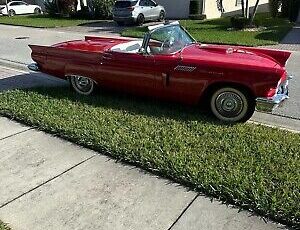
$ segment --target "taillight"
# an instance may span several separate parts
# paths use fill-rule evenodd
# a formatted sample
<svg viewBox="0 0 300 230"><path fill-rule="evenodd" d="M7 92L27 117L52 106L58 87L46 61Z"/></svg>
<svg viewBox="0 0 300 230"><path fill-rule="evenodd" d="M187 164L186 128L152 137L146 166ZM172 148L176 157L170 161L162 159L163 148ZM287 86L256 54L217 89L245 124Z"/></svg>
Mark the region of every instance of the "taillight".
<svg viewBox="0 0 300 230"><path fill-rule="evenodd" d="M135 9L134 6L129 7L127 9L131 11L133 11Z"/></svg>
<svg viewBox="0 0 300 230"><path fill-rule="evenodd" d="M270 88L269 91L268 91L266 96L271 98L272 97L277 93L276 90L277 92L277 87L275 88Z"/></svg>

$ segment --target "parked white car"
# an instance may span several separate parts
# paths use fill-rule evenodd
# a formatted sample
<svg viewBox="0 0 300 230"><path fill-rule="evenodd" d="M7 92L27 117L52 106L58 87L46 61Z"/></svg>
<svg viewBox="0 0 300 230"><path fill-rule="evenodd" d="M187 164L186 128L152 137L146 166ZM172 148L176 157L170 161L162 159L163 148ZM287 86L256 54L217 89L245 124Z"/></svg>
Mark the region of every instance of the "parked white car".
<svg viewBox="0 0 300 230"><path fill-rule="evenodd" d="M156 20L161 21L165 20L166 12L163 6L157 4L155 1L151 0L117 0L115 3L113 10L113 17L114 21L116 21L118 25L122 25L128 22L137 23L135 24L141 25L146 21L154 21Z"/></svg>
<svg viewBox="0 0 300 230"><path fill-rule="evenodd" d="M42 12L42 10L40 6L36 5L31 5L25 2L21 1L12 1L7 4L7 8L6 5L0 5L0 14L5 15L12 16L22 14L41 14Z"/></svg>

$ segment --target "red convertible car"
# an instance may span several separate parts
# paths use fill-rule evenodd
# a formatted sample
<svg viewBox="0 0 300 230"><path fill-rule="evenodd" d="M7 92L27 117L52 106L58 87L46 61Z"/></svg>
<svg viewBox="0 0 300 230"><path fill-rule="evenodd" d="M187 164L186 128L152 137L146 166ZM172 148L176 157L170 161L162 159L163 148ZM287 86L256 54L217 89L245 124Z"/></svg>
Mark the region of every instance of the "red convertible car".
<svg viewBox="0 0 300 230"><path fill-rule="evenodd" d="M228 122L242 122L248 120L253 114L255 109L269 112L288 98L288 81L290 77L285 69L285 65L291 53L282 51L245 47L218 45L210 45L198 43L179 23L171 23L149 27L149 30L141 40L122 38L87 37L83 40L68 41L50 46L29 45L32 50L32 58L35 62L30 68L64 79L68 79L75 91L83 95L88 95L92 93L96 86L106 87L131 92L136 94L156 97L196 105L200 102L208 102L213 113L218 119Z"/></svg>

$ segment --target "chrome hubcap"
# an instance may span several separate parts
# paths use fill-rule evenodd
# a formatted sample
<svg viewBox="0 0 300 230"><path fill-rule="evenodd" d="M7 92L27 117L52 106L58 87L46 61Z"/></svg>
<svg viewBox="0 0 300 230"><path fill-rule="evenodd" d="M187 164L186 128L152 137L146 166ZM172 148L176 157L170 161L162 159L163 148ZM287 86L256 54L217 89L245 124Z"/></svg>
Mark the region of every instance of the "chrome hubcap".
<svg viewBox="0 0 300 230"><path fill-rule="evenodd" d="M77 76L75 78L74 76L74 81L76 85L77 89L83 92L89 92L91 89L93 85L93 83L89 78Z"/></svg>
<svg viewBox="0 0 300 230"><path fill-rule="evenodd" d="M244 106L242 98L237 94L232 92L222 92L216 99L216 107L218 111L222 116L227 117L235 117L239 115L242 111Z"/></svg>

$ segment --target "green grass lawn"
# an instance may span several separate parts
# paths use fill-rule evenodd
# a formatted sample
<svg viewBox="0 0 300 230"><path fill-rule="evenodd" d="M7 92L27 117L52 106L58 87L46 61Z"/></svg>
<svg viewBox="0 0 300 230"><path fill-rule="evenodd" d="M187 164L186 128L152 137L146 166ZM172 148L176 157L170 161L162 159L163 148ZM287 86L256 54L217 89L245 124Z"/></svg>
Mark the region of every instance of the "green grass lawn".
<svg viewBox="0 0 300 230"><path fill-rule="evenodd" d="M0 220L0 230L10 230L10 228Z"/></svg>
<svg viewBox="0 0 300 230"><path fill-rule="evenodd" d="M256 24L266 28L265 30L253 32L247 31L228 31L228 28L230 28L230 18L223 18L211 20L183 20L180 22L191 34L194 38L200 42L206 43L230 44L251 46L268 45L277 44L288 32L292 28L293 24L286 19L280 18L273 18L268 15L270 14L258 14L256 18ZM142 37L145 32L147 31L147 27L133 27L123 31L122 35L125 36Z"/></svg>
<svg viewBox="0 0 300 230"><path fill-rule="evenodd" d="M251 124L243 124L227 125L219 123L197 108L171 103L102 91L92 97L85 97L79 96L65 88L44 88L27 90L13 90L0 93L0 114L23 122L37 128L65 138L79 144L109 155L119 160L133 164L166 177L209 195L230 203L236 204L245 209L255 210L259 214L290 225L300 226L300 135L289 132Z"/></svg>
<svg viewBox="0 0 300 230"><path fill-rule="evenodd" d="M14 25L25 26L41 28L47 28L62 27L77 26L86 23L94 22L92 21L94 20L73 19L69 18L51 18L46 15L24 15L20 16L16 16L12 17L2 16L0 18L0 24Z"/></svg>

